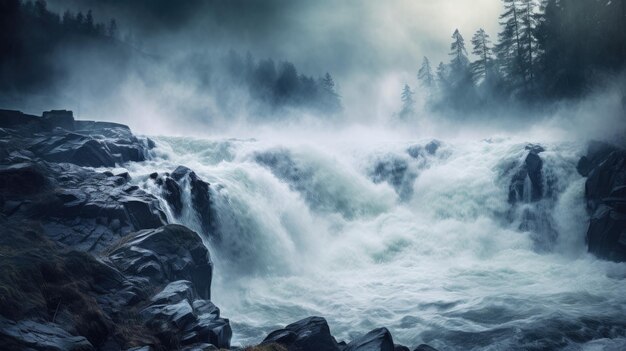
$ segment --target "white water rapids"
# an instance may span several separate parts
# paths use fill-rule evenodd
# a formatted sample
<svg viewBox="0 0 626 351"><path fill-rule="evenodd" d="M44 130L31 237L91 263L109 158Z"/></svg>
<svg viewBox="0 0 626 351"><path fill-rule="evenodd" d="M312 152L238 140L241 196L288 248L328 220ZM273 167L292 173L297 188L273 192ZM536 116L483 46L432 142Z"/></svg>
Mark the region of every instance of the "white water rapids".
<svg viewBox="0 0 626 351"><path fill-rule="evenodd" d="M159 190L146 180L149 172L170 172L179 165L186 165L209 183L219 234L203 233L215 263L212 298L233 325L233 344L247 345L259 343L268 332L313 314L325 317L338 340L349 340L376 327L386 326L397 342L412 348L424 342L442 350L513 350L517 349L626 350L626 265L601 261L586 253L585 236L588 218L584 205L584 179L574 169L585 145L568 143L540 143L547 150L541 153L544 183L550 194L535 204L524 194L525 202L514 207L507 201L511 176L506 169L524 162L526 141L509 138L469 141L443 141L434 153L424 148L432 139L366 142L319 140L266 140L206 139L157 137L155 154L151 161L126 165L135 182L158 196ZM180 218L168 218L201 232L195 213L187 207ZM541 218L528 231L520 230L520 224L529 212Z"/></svg>

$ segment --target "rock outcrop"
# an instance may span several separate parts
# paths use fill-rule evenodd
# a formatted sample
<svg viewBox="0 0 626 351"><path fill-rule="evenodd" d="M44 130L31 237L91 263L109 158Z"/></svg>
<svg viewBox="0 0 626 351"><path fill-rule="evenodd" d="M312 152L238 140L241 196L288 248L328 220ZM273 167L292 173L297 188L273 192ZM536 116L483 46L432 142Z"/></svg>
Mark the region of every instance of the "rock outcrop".
<svg viewBox="0 0 626 351"><path fill-rule="evenodd" d="M288 325L285 328L273 331L265 338L261 345L269 345L278 344L283 346L289 351L404 351L409 349L406 346L394 344L393 339L389 331L385 328L377 328L353 340L349 343L339 342L331 335L330 329L325 319L321 317L309 317ZM427 345L420 345L417 350L436 350Z"/></svg>
<svg viewBox="0 0 626 351"><path fill-rule="evenodd" d="M156 350L229 348L232 333L229 321L220 317L220 310L210 300L212 265L209 252L198 234L183 226L169 225L159 200L133 184L128 173L103 172L84 167L111 167L124 162L144 160L153 142L133 136L128 127L113 123L75 121L70 111L48 111L41 118L13 111L0 110L0 275L0 350L106 350L137 349ZM194 205L203 208L209 205L208 185L188 169L176 172L178 182L188 181L191 185Z"/></svg>
<svg viewBox="0 0 626 351"><path fill-rule="evenodd" d="M0 110L0 136L3 140L3 151L8 153L28 151L32 157L52 162L66 162L81 166L98 167L112 167L119 164L131 161L141 161L145 160L154 143L148 139L141 139L134 136L128 127L117 123L88 121L75 121L71 111L51 111L45 112L43 117L27 115L17 111Z"/></svg>
<svg viewBox="0 0 626 351"><path fill-rule="evenodd" d="M591 142L588 147L587 155L582 157L579 162L577 168L580 174L587 177L585 185L585 196L587 203L587 208L591 216L587 237L588 251L601 258L619 262L626 262L626 150L613 145L599 142Z"/></svg>
<svg viewBox="0 0 626 351"><path fill-rule="evenodd" d="M516 224L519 230L529 233L535 250L541 252L548 252L552 250L557 240L558 234L555 228L554 221L550 214L555 205L552 190L554 180L548 177L544 164L544 160L539 155L545 151L543 146L535 144L526 144L524 148L523 158L512 161L508 161L503 164L503 178L508 181L508 201L510 205L508 216L510 221Z"/></svg>
<svg viewBox="0 0 626 351"><path fill-rule="evenodd" d="M197 217L199 225L204 233L209 235L214 239L219 240L219 236L216 230L215 215L213 212L210 190L210 184L201 179L195 172L184 166L179 166L171 173L165 173L160 175L156 173L151 174L150 177L161 189L162 196L166 201L175 217L181 216L184 207L183 200L184 193L188 193L186 197L190 199L190 207L188 210L193 211Z"/></svg>

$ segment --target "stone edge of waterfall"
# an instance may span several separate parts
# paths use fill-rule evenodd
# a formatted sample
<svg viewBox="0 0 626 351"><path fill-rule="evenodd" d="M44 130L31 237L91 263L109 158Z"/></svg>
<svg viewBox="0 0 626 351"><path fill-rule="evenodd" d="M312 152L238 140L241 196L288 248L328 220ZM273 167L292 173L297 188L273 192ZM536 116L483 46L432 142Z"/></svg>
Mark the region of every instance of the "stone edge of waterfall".
<svg viewBox="0 0 626 351"><path fill-rule="evenodd" d="M71 111L55 110L36 116L10 110L0 110L0 293L0 348L10 350L32 349L39 350L206 350L230 348L232 333L229 320L220 316L220 309L211 302L211 283L213 272L211 256L200 235L184 226L169 223L159 199L132 184L130 174L97 170L150 159L155 143L150 139L133 135L127 126L115 123L75 120ZM324 318L311 317L268 335L282 334L282 339L261 344L255 349L272 350L292 349L295 341L305 349L326 350L359 349L366 346L382 350L409 349L394 343L388 331L376 330L349 344L335 341ZM165 200L175 211L180 198L182 181L190 185L192 205L209 214L208 184L187 167L179 167L170 174L148 176L163 187ZM211 217L201 221L203 230L212 231Z"/></svg>
<svg viewBox="0 0 626 351"><path fill-rule="evenodd" d="M153 173L145 177L160 188L167 207L154 195L132 184L127 172L98 171L101 166L108 169L130 162L143 162L154 156L155 143L148 138L133 135L127 126L115 123L75 120L71 111L49 111L40 116L27 115L18 111L0 110L0 316L0 349L110 350L164 350L168 349L205 350L231 347L231 325L211 300L211 280L214 273L210 253L199 234L184 226L168 223L166 211L181 212L183 191L190 191L190 202L202 216L198 220L200 229L217 239L209 189L211 185L189 168L181 166L168 173ZM598 257L615 261L626 261L626 151L616 146L592 141L586 154L578 163L578 171L586 178L585 197L591 218L587 234L588 250ZM309 317L271 332L255 350L409 350L404 346L394 344L390 332L382 326L347 343L334 339L325 318ZM538 201L542 150L531 144L528 155L510 186L509 203ZM427 345L420 345L414 350L435 350Z"/></svg>

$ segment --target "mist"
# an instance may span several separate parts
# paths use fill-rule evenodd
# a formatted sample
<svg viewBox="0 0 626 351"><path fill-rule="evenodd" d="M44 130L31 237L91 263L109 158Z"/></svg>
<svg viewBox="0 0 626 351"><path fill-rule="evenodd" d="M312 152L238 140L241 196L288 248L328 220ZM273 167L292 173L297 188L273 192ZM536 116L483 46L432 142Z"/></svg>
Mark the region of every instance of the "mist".
<svg viewBox="0 0 626 351"><path fill-rule="evenodd" d="M232 349L248 351L626 350L626 109L626 0L393 0L389 1L191 0L5 0L0 7L0 350L169 350Z"/></svg>
<svg viewBox="0 0 626 351"><path fill-rule="evenodd" d="M458 0L441 1L341 2L268 1L251 3L244 1L191 1L180 7L169 2L77 1L48 1L49 10L61 14L67 10L85 13L91 10L95 21L106 25L111 18L116 20L118 31L112 44L77 44L53 48L46 59L57 73L51 82L28 94L9 89L3 93L2 100L8 107L36 113L49 108L69 108L79 117L123 122L140 132L148 134L235 134L267 124L303 125L305 129L315 125L343 126L376 124L387 128L410 129L419 134L447 130L461 122L470 130L514 129L523 131L546 123L572 134L590 134L582 132L590 123L600 129L605 126L613 132L623 129L623 104L619 97L624 95L624 75L611 74L612 79L598 87L602 92L591 92L580 98L559 99L540 107L489 99L495 107L487 109L440 110L431 108L432 93L417 80L417 72L425 56L433 62L447 62L450 35L456 28L467 35L482 27L495 38L501 27L499 17L503 9L501 1L485 0L472 4ZM318 79L330 72L334 80L336 93L340 98L341 108L331 112L301 107L301 103L281 104L250 93L256 87L242 85L229 69L233 52L243 60L249 54L256 62L271 59L279 69L281 62L293 63L298 74ZM397 118L403 106L400 97L404 84L411 86L416 99L415 112L407 119ZM590 106L601 112L587 120L581 112ZM557 122L565 115L578 116L567 123ZM599 118L606 122L594 123Z"/></svg>

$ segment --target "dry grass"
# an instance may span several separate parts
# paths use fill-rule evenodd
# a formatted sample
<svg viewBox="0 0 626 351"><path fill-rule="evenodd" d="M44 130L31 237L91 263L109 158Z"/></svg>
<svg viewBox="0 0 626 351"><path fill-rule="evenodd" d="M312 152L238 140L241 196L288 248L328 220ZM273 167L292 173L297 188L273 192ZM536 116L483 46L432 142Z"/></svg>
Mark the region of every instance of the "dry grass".
<svg viewBox="0 0 626 351"><path fill-rule="evenodd" d="M244 351L287 351L287 348L279 344L275 343L270 343L272 344L268 344L253 346L251 346L244 348Z"/></svg>

